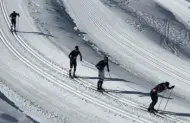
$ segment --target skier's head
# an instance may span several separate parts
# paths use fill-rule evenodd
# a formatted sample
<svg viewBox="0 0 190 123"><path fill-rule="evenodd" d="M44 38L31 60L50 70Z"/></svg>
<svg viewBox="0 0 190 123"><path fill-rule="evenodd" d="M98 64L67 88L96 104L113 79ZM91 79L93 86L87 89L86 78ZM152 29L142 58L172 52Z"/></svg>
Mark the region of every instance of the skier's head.
<svg viewBox="0 0 190 123"><path fill-rule="evenodd" d="M169 87L170 82L169 84L169 82L165 82L166 87Z"/></svg>
<svg viewBox="0 0 190 123"><path fill-rule="evenodd" d="M104 56L104 61L108 62L108 57L106 56Z"/></svg>
<svg viewBox="0 0 190 123"><path fill-rule="evenodd" d="M79 47L77 46L74 47L76 48L74 49L79 50Z"/></svg>
<svg viewBox="0 0 190 123"><path fill-rule="evenodd" d="M13 13L16 13L14 10Z"/></svg>

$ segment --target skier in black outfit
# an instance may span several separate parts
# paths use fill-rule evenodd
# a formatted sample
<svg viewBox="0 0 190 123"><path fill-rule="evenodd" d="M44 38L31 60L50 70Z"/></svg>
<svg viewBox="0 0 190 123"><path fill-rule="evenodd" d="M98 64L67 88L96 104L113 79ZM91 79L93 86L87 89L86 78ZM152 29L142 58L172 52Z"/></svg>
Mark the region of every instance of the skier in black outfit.
<svg viewBox="0 0 190 123"><path fill-rule="evenodd" d="M109 71L108 57L106 56L105 55L104 60L99 61L96 66L96 67L98 70L98 74L99 78L97 86L97 90L102 90L102 86L104 78L104 69L106 65L107 67L108 73L110 70Z"/></svg>
<svg viewBox="0 0 190 123"><path fill-rule="evenodd" d="M74 65L74 68L73 77L76 77L75 73L76 71L77 63L76 59L77 61L77 56L80 55L80 59L82 62L82 56L79 50L79 47L77 46L75 46L75 50L71 51L70 55L69 53L70 62L70 66L69 75L71 78L71 72Z"/></svg>
<svg viewBox="0 0 190 123"><path fill-rule="evenodd" d="M20 17L20 14L15 12L14 10L13 13L11 13L9 17L11 18L11 31L17 31L16 30L16 18L17 16ZM14 26L14 30L13 29Z"/></svg>
<svg viewBox="0 0 190 123"><path fill-rule="evenodd" d="M165 83L161 83L159 84L151 90L150 94L152 101L150 105L149 106L148 110L149 112L153 112L157 110L154 109L154 107L156 104L158 100L158 93L160 93L168 89L172 89L176 86L173 86L169 87L169 84L171 83L167 82L163 82Z"/></svg>

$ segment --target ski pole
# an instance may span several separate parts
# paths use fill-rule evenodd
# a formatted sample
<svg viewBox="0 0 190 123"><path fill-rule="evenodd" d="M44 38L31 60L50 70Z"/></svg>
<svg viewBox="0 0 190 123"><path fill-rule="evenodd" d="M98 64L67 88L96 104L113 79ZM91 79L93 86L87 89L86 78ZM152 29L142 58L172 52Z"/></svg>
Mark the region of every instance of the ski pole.
<svg viewBox="0 0 190 123"><path fill-rule="evenodd" d="M19 16L18 18L17 29L18 32L19 22Z"/></svg>
<svg viewBox="0 0 190 123"><path fill-rule="evenodd" d="M111 79L111 76L109 72L108 73L108 74ZM107 69L107 71L108 71L108 70Z"/></svg>
<svg viewBox="0 0 190 123"><path fill-rule="evenodd" d="M170 96L171 98L171 94L173 90L173 88L170 92L170 94L167 100L165 107L164 108L164 112L169 101Z"/></svg>
<svg viewBox="0 0 190 123"><path fill-rule="evenodd" d="M161 103L165 94L165 90L162 96L162 99L161 99L157 110L161 109L160 108Z"/></svg>

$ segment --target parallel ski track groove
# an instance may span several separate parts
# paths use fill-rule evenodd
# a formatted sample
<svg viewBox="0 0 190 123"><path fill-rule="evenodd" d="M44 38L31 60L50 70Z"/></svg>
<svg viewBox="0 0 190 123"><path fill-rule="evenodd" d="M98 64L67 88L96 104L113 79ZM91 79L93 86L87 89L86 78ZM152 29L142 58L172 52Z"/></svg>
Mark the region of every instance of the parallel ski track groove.
<svg viewBox="0 0 190 123"><path fill-rule="evenodd" d="M84 15L85 13L89 13L88 14L90 18L94 23L94 24L100 28L100 30L102 30L107 36L111 38L117 43L118 43L114 37L110 34L105 31L107 30L104 30L100 24L96 23L96 20L94 20L90 17L95 15L93 14L92 14L87 11L86 12L84 8L92 9L95 10L94 7L93 7L89 5L84 5L84 4L83 2L83 7L81 7L84 11L83 10ZM122 35L118 33L102 18L99 18L105 23L106 27L108 27L112 30L119 35L124 38L127 38ZM125 102L126 101L134 104L130 104L134 106L134 105L138 106L140 105L136 104L133 102L129 100L121 99L118 98L116 99L119 100L122 102ZM173 119L174 120L179 120L177 121L187 123L186 121L180 120L177 118L173 118L172 116L168 115L167 115L168 117ZM114 97L115 96L109 94L109 96L113 97L114 98L115 98L117 97ZM122 46L126 44L120 44L120 46L124 47ZM77 16L77 20L80 21L80 20ZM141 107L140 107L138 108L145 109ZM88 83L87 83L84 81L86 84L90 84ZM71 8L72 9L71 5L69 5ZM157 63L155 62L155 64L159 64ZM127 49L126 47L123 48ZM97 10L96 12L98 13ZM97 18L99 17L98 15ZM135 45L134 43L133 46ZM143 58L142 55L141 57ZM164 62L166 63L165 60ZM131 43L130 41L129 43ZM130 52L131 54L131 51Z"/></svg>
<svg viewBox="0 0 190 123"><path fill-rule="evenodd" d="M59 80L53 76L45 72L34 65L28 60L24 57L16 50L12 46L7 40L3 34L4 33L0 30L1 35L1 39L7 48L18 58L25 64L31 68L40 75L43 76L49 80L57 84L61 87L62 87L67 90L68 90L73 93L92 102L92 103L96 103L95 104L105 108L114 112L116 112L131 119L140 123L150 123L150 121L141 118L135 115L133 115L127 112L120 109L114 107L98 100L87 95L65 84L60 80ZM5 19L6 17L4 8L2 8ZM1 6L5 6L2 4L2 0L1 2ZM6 18L6 20L8 24L8 20ZM15 37L18 35L14 35ZM19 40L18 38L15 39ZM35 56L33 53L32 54Z"/></svg>
<svg viewBox="0 0 190 123"><path fill-rule="evenodd" d="M136 121L140 123L152 123L148 121L147 121L144 119L139 118L138 116L132 115L129 113L120 109L114 107L105 103L87 95L82 92L71 87L54 77L55 76L50 75L37 67L31 63L30 62L30 61L25 58L17 51L16 51L6 39L3 34L1 30L0 29L1 36L2 37L0 37L3 42L8 49L19 59L25 64L32 69L37 73L42 76L43 76L49 80L55 83L61 87L71 92L80 97L84 98L93 103L100 106L117 113L127 117L128 118Z"/></svg>
<svg viewBox="0 0 190 123"><path fill-rule="evenodd" d="M24 47L32 54L42 62L49 66L50 67L60 72L61 73L67 74L66 73L68 72L65 72L62 70L57 66L53 64L53 65L52 67L52 62L50 62L46 59L42 57L35 51L29 46L24 42L20 36L14 34L14 35L17 40L17 42L18 40L20 44ZM10 24L8 22L8 20L5 15L4 15L8 25L9 25L9 26L10 28ZM119 99L115 97L110 94L107 95L114 97L112 98ZM13 49L13 47L11 47L11 44L7 44L12 48ZM84 81L80 79L80 81L82 81L86 83L88 83ZM130 102L130 103L134 103L135 106L135 103L131 101ZM7 14L5 10L4 12ZM25 61L27 61L26 58ZM29 62L24 62L27 63ZM3 4L2 6L4 6ZM15 51L11 51L13 52ZM28 63L27 65L29 65ZM127 101L126 99L125 101Z"/></svg>
<svg viewBox="0 0 190 123"><path fill-rule="evenodd" d="M187 77L188 78L190 77L190 73L189 73L186 71L179 69L179 68L168 63L162 59L158 58L159 57L154 56L150 53L144 49L135 44L127 39L127 37L119 33L107 23L104 19L105 18L99 18L99 16L95 16L100 19L102 20L100 21L104 22L104 24L108 29L113 31L113 33L117 34L121 39L125 39L123 40L128 42L128 44L129 44L137 50L147 55L147 56L152 58L150 62L150 59L147 59L141 55L136 52L133 52L135 51L130 49L124 44L126 43L118 42L114 36L113 35L109 33L105 30L104 29L100 24L96 23L97 20L93 19L94 18L90 17L95 15L93 13L89 13L89 11L85 11L84 8L92 9L96 11L98 14L97 9L95 10L93 6L91 5L85 5L84 3L80 3L83 4L83 7L80 7L84 10L83 12L84 14L88 13L88 15L91 19L93 23L109 37L116 43L118 44L126 50L126 51L131 53L132 55L137 56L148 63L162 71L165 72L165 73L175 77L182 82L186 83L186 84L190 85L189 81L186 79L185 79L178 74L173 72L175 71L181 73ZM161 63L167 67L160 66ZM170 68L174 70L172 71L167 69ZM82 0L79 1L82 2ZM78 19L79 21L79 18ZM152 60L153 59L155 60Z"/></svg>

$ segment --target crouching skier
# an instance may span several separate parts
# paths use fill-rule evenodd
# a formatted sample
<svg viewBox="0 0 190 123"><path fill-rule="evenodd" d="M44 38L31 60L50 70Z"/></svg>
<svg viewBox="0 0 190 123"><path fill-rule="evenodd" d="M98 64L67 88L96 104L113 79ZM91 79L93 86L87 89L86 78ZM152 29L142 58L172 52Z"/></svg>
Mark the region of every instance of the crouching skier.
<svg viewBox="0 0 190 123"><path fill-rule="evenodd" d="M77 56L80 55L80 59L82 62L82 56L79 50L79 47L77 46L75 46L75 50L71 51L71 53L69 55L70 61L70 65L69 76L72 77L71 72L74 65L73 77L76 77L75 72L76 72L77 62Z"/></svg>
<svg viewBox="0 0 190 123"><path fill-rule="evenodd" d="M96 67L98 70L98 75L99 79L97 85L97 90L101 90L104 88L102 88L104 77L104 69L106 65L107 67L108 73L110 70L109 71L108 57L106 56L105 55L104 60L99 61L96 66Z"/></svg>
<svg viewBox="0 0 190 123"><path fill-rule="evenodd" d="M20 17L20 14L15 12L14 10L10 15L9 17L11 18L11 31L16 31L16 18L17 16ZM14 30L13 28L14 26Z"/></svg>
<svg viewBox="0 0 190 123"><path fill-rule="evenodd" d="M161 83L159 84L151 90L150 94L152 102L150 104L148 110L150 112L156 112L158 111L154 109L154 107L156 104L158 100L158 93L160 93L168 89L172 89L176 86L173 86L169 87L169 84L171 83L167 82L163 82L165 83Z"/></svg>

